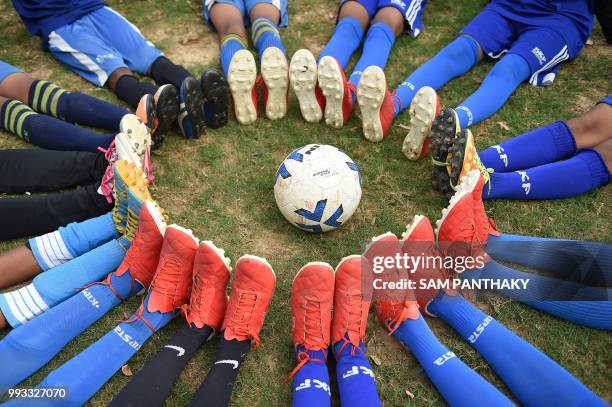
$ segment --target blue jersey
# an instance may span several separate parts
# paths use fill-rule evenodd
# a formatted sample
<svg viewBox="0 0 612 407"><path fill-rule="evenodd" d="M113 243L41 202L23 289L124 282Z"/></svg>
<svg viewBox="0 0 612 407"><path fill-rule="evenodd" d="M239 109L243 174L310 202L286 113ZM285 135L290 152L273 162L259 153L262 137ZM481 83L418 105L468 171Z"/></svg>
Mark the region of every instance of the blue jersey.
<svg viewBox="0 0 612 407"><path fill-rule="evenodd" d="M42 38L45 44L49 33L62 26L70 24L85 15L101 8L106 4L101 0L12 0L13 5L25 24L29 32Z"/></svg>
<svg viewBox="0 0 612 407"><path fill-rule="evenodd" d="M594 0L492 0L486 7L499 13L507 18L524 24L551 28L564 37L567 43L581 49L592 31L594 18Z"/></svg>

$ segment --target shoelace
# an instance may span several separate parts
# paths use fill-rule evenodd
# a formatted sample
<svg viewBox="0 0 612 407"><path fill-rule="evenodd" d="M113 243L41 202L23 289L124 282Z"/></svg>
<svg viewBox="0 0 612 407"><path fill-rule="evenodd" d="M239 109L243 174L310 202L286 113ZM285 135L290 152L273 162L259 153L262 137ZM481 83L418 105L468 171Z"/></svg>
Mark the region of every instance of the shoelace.
<svg viewBox="0 0 612 407"><path fill-rule="evenodd" d="M353 357L355 353L355 349L359 349L359 343L354 343L351 339L351 337L356 336L360 339L361 329L361 321L363 316L362 311L362 296L359 294L354 294L349 296L347 334L343 338L343 343L337 353L340 354L345 347L349 344L354 345L351 349L351 354Z"/></svg>
<svg viewBox="0 0 612 407"><path fill-rule="evenodd" d="M120 202L125 202L128 198L128 193L127 189L122 191L118 191L115 198L115 205L113 209L113 220L115 225L117 229L119 229L118 225L123 222L123 217L126 216L126 225L121 232L125 233L125 231L127 228L127 221L128 213L124 214L121 213Z"/></svg>
<svg viewBox="0 0 612 407"><path fill-rule="evenodd" d="M101 181L100 189L103 195L106 199L108 203L112 203L113 188L114 182L114 172L113 167L118 158L115 145L115 141L113 140L107 149L101 148L103 147L98 147L98 150L103 153L108 165Z"/></svg>
<svg viewBox="0 0 612 407"><path fill-rule="evenodd" d="M399 314L392 318L387 321L385 325L389 331L389 335L396 331L399 326L409 317L409 313L410 309L409 310L410 302L408 301L404 301L401 305L402 308Z"/></svg>
<svg viewBox="0 0 612 407"><path fill-rule="evenodd" d="M111 275L115 273L110 273L103 281L95 282L91 283L76 289L80 291L95 285L104 285L108 287L115 296L123 302L133 294L135 285L135 280L130 274L131 282L131 286L130 291L127 297L123 298L116 290L112 285L111 280Z"/></svg>
<svg viewBox="0 0 612 407"><path fill-rule="evenodd" d="M144 297L140 305L137 312L130 318L126 320L121 320L118 322L122 322L131 323L137 320L142 320L153 333L155 333L155 329L151 323L145 318L143 317L144 307L144 299L145 301Z"/></svg>
<svg viewBox="0 0 612 407"><path fill-rule="evenodd" d="M306 309L305 316L305 330L306 336L304 345L305 345L307 349L320 347L324 340L323 330L321 323L321 303L316 299L307 298L305 308Z"/></svg>
<svg viewBox="0 0 612 407"><path fill-rule="evenodd" d="M187 314L199 314L201 309L202 298L205 290L204 282L200 275L194 272L193 275L193 282L192 293L190 299L190 303L183 305L182 310L184 316L187 316Z"/></svg>
<svg viewBox="0 0 612 407"><path fill-rule="evenodd" d="M249 330L252 320L253 314L257 301L258 295L254 292L245 292L240 294L236 308L231 317L230 324L232 326L232 330L235 334L249 338L254 342L254 348L256 349L259 345L260 340L258 336L254 335Z"/></svg>
<svg viewBox="0 0 612 407"><path fill-rule="evenodd" d="M182 272L182 263L177 259L171 256L166 258L162 267L162 268L157 271L151 284L151 288L161 296L166 297L172 297L174 302L175 291L176 292L177 283Z"/></svg>
<svg viewBox="0 0 612 407"><path fill-rule="evenodd" d="M285 380L285 384L292 380L299 370L307 363L311 361L320 363L325 364L325 360L317 359L319 358L314 358L309 355L307 351L300 351L297 356L298 364L294 367ZM323 354L326 356L327 354L327 350L322 350Z"/></svg>
<svg viewBox="0 0 612 407"><path fill-rule="evenodd" d="M139 219L139 215L133 211L134 210L128 207L127 219L124 233L122 239L126 240L131 243L134 238L138 228ZM120 238L119 243L127 253L130 251L124 246Z"/></svg>

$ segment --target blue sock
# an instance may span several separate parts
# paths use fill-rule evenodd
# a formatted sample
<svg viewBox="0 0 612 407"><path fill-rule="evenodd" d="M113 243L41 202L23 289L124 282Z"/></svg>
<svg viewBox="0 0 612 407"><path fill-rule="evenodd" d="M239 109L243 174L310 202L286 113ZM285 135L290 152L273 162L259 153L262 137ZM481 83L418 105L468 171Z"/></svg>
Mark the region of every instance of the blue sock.
<svg viewBox="0 0 612 407"><path fill-rule="evenodd" d="M257 49L260 59L267 48L272 47L278 48L285 54L285 49L280 37L277 24L268 18L262 17L253 21L251 25L251 35L253 43Z"/></svg>
<svg viewBox="0 0 612 407"><path fill-rule="evenodd" d="M67 405L83 405L128 361L153 334L151 328L141 319L136 319L131 322L123 322L80 353L50 373L37 387L41 388L58 387L67 387L67 398L61 401ZM175 314L174 312L162 313L158 312L152 313L146 312L147 296L143 303L142 317L146 319L156 331L160 329L168 323ZM132 318L136 316L140 310Z"/></svg>
<svg viewBox="0 0 612 407"><path fill-rule="evenodd" d="M472 68L479 61L479 45L472 37L461 36L450 43L431 59L416 69L395 91L398 97L399 104L396 104L396 115L401 111L408 108L416 93L424 86L429 86L436 90L452 79L463 74Z"/></svg>
<svg viewBox="0 0 612 407"><path fill-rule="evenodd" d="M598 242L522 236L518 235L501 234L500 236L489 235L486 248L487 253L495 260L518 264L549 273L560 279L582 282L589 285L611 287L612 283L612 259L612 245Z"/></svg>
<svg viewBox="0 0 612 407"><path fill-rule="evenodd" d="M243 38L236 34L229 34L221 39L221 63L223 71L226 77L228 76L229 67L234 54L240 50L247 48L247 44Z"/></svg>
<svg viewBox="0 0 612 407"><path fill-rule="evenodd" d="M526 301L525 304L544 312L555 316L561 319L592 328L612 331L612 301Z"/></svg>
<svg viewBox="0 0 612 407"><path fill-rule="evenodd" d="M111 132L119 132L119 124L123 116L129 113L126 109L82 93L76 92L69 92L52 83L42 80L35 80L32 84L29 91L28 104L36 111L43 114L50 115L70 123L105 129Z"/></svg>
<svg viewBox="0 0 612 407"><path fill-rule="evenodd" d="M114 138L115 134L99 134L88 129L67 123L52 117L36 113L26 105L18 101L12 100L4 103L0 109L0 125L6 130L33 144L46 149L58 150L98 152L98 147L107 148Z"/></svg>
<svg viewBox="0 0 612 407"><path fill-rule="evenodd" d="M493 168L495 172L506 172L526 169L568 158L576 153L576 145L573 135L565 122L559 121L530 131L479 152L478 155L485 167Z"/></svg>
<svg viewBox="0 0 612 407"><path fill-rule="evenodd" d="M294 407L329 406L331 396L329 375L326 363L326 352L320 351L307 351L308 355L313 359L304 364L296 373L293 379L293 399L292 404ZM304 347L298 347L296 353L305 352Z"/></svg>
<svg viewBox="0 0 612 407"><path fill-rule="evenodd" d="M348 343L342 348L344 341L339 341L333 346L337 361L336 370L338 384L341 404L347 406L371 406L369 407L381 406L376 387L375 376L366 356L366 349L364 344L360 342L359 348L355 348L352 344Z"/></svg>
<svg viewBox="0 0 612 407"><path fill-rule="evenodd" d="M605 185L610 181L610 175L605 162L598 152L592 149L584 149L574 156L566 160L539 166L520 171L505 173L490 173L490 188L486 185L483 191L483 199L520 199L524 200L547 199L560 199L580 195Z"/></svg>
<svg viewBox="0 0 612 407"><path fill-rule="evenodd" d="M113 273L108 277L114 291L107 285L99 284L89 287L74 295L28 323L10 331L0 342L0 360L7 363L11 363L12 369L0 369L0 396L9 388L14 387L42 367L50 360L68 343L119 303L121 301L115 292L123 298L127 298L134 292L138 291L141 287L137 282L132 288L132 278L128 272L118 277Z"/></svg>
<svg viewBox="0 0 612 407"><path fill-rule="evenodd" d="M514 54L508 54L498 61L483 81L479 88L456 108L457 113L461 127L466 128L483 120L489 117L499 110L517 87L529 77L530 73L530 68L526 60L521 56Z"/></svg>
<svg viewBox="0 0 612 407"><path fill-rule="evenodd" d="M368 66L377 66L384 69L390 53L395 41L395 36L393 30L385 22L379 22L372 25L367 32L365 38L361 56L348 80L352 84L356 87L363 72Z"/></svg>
<svg viewBox="0 0 612 407"><path fill-rule="evenodd" d="M511 401L497 389L476 372L466 365L452 352L442 345L430 330L422 316L415 320L409 319L402 323L392 335L405 345L414 355L440 393L449 404L455 406L471 406L484 405L491 406L514 405Z"/></svg>
<svg viewBox="0 0 612 407"><path fill-rule="evenodd" d="M0 294L0 309L9 323L14 328L27 322L73 295L83 287L101 279L113 271L119 266L125 255L125 250L115 239L105 244L68 262L47 271L36 276L30 284L17 290Z"/></svg>
<svg viewBox="0 0 612 407"><path fill-rule="evenodd" d="M362 28L358 20L352 17L346 17L339 21L331 38L319 56L319 60L325 56L330 56L336 59L342 68L344 69L352 55L360 46L364 33Z"/></svg>
<svg viewBox="0 0 612 407"><path fill-rule="evenodd" d="M543 275L520 271L490 260L481 268L460 273L461 278L468 280L487 280L500 283L504 282L509 283L515 281L516 285L485 287L480 288L491 290L518 301L538 301L542 300L561 301L603 301L612 300L612 288L590 286L572 281L568 281Z"/></svg>
<svg viewBox="0 0 612 407"><path fill-rule="evenodd" d="M427 308L446 322L477 350L504 382L522 405L542 406L551 404L551 400L563 400L563 404L572 405L606 406L606 404L582 383L546 355L515 334L490 316L485 314L463 298L461 295L449 296L442 291Z"/></svg>
<svg viewBox="0 0 612 407"><path fill-rule="evenodd" d="M30 239L29 244L33 254L39 265L43 271L55 267L92 250L97 247L111 240L119 237L113 220L112 212L81 222L73 222L64 227L60 227L57 231L52 232Z"/></svg>

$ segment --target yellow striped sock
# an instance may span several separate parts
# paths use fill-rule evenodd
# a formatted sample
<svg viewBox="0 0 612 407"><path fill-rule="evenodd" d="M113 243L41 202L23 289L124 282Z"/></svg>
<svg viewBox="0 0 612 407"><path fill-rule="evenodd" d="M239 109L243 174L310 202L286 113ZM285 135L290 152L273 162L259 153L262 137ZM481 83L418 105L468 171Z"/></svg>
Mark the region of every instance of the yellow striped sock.
<svg viewBox="0 0 612 407"><path fill-rule="evenodd" d="M232 40L234 40L238 42L246 49L248 44L246 40L239 35L235 34L228 34L221 39L221 47L222 47L228 42Z"/></svg>

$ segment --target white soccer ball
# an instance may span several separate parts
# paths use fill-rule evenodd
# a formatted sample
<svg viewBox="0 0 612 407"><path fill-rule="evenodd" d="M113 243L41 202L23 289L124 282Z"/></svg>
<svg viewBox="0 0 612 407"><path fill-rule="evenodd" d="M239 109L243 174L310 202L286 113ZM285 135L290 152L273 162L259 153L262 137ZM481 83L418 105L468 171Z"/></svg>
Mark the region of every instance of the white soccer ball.
<svg viewBox="0 0 612 407"><path fill-rule="evenodd" d="M319 233L337 229L348 221L358 207L362 194L360 173L356 165L350 157L337 148L329 145L309 144L295 150L285 158L279 167L275 177L274 191L276 202L282 214L291 224L303 230L314 233Z"/></svg>

